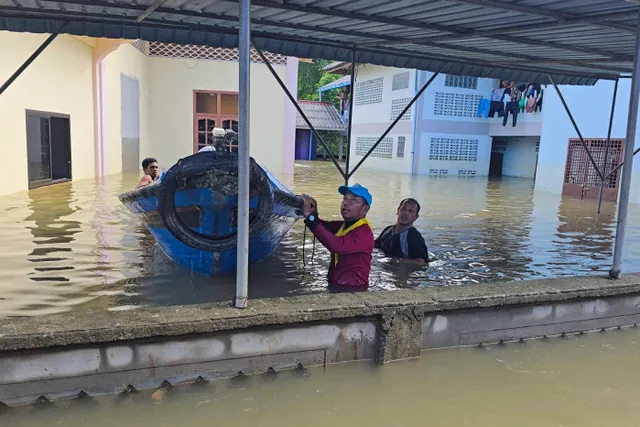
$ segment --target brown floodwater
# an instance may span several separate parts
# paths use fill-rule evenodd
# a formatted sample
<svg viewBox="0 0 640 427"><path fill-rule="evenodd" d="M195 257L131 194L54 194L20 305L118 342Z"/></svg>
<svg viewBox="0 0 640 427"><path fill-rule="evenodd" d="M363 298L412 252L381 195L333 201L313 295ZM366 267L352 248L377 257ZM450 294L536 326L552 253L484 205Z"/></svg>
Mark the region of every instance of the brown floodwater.
<svg viewBox="0 0 640 427"><path fill-rule="evenodd" d="M235 276L203 277L176 266L163 255L146 229L116 198L119 193L135 186L139 177L114 175L100 181L82 180L0 197L0 240L0 317L36 315L74 310L97 309L122 310L145 306L189 304L232 300ZM385 226L394 222L397 204L403 197L416 197L422 204L421 216L416 225L426 239L433 261L428 269L396 264L379 254L374 255L371 277L372 291L435 285L472 285L479 282L515 280L590 274L607 274L611 258L615 228L615 204L604 203L602 215L596 215L595 201L584 201L536 191L531 180L504 178L495 182L481 177L470 178L415 176L362 170L353 180L369 187L373 195L373 205L369 216L377 234ZM303 257L303 222L298 222L286 237L275 254L250 270L250 298L282 296L326 291L325 280L329 255L319 244L312 251L312 239L308 233ZM317 198L322 218L338 217L341 196L336 191L342 180L330 162L303 162L296 165L295 176L279 176L298 193L309 193ZM625 255L626 271L640 271L640 206L631 206Z"/></svg>
<svg viewBox="0 0 640 427"><path fill-rule="evenodd" d="M23 409L0 415L0 424L15 427L103 427L119 426L152 427L201 427L219 425L231 427L330 426L405 427L513 427L638 427L640 381L636 373L640 350L640 330L631 329L486 347L428 351L418 360L400 362L379 366L364 362L309 369L305 372L282 372L275 378L271 375L257 375L240 384L228 380L200 386L179 386L170 390L163 401L153 402L148 391L119 400L114 397L99 398L88 406L73 402L61 402L48 409Z"/></svg>

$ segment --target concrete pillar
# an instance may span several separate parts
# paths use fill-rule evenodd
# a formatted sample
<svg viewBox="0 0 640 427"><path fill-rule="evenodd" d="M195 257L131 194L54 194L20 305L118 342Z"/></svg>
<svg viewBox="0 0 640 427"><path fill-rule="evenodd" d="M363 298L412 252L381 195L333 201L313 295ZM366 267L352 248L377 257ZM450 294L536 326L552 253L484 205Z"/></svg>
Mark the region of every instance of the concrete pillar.
<svg viewBox="0 0 640 427"><path fill-rule="evenodd" d="M376 360L379 363L385 363L393 361L419 357L421 350L421 345L422 325L424 313L411 308L402 308L385 313L381 316L379 336L379 342Z"/></svg>

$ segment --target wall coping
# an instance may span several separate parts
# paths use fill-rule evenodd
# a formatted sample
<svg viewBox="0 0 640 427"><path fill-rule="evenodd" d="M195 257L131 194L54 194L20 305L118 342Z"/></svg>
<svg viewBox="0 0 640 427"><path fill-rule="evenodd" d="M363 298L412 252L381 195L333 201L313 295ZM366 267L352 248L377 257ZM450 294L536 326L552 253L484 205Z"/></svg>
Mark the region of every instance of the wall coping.
<svg viewBox="0 0 640 427"><path fill-rule="evenodd" d="M407 308L428 313L475 308L487 308L513 305L532 304L640 293L640 274L633 274L617 280L600 277L576 277L528 281L502 282L457 286L426 287L421 289L347 294L320 294L269 299L251 300L246 310L235 309L226 303L218 303L184 306L154 307L125 311L90 310L41 316L3 319L0 325L0 352L31 350L64 346L82 346L113 342L204 334L271 325L287 325L337 319L362 318L388 315Z"/></svg>

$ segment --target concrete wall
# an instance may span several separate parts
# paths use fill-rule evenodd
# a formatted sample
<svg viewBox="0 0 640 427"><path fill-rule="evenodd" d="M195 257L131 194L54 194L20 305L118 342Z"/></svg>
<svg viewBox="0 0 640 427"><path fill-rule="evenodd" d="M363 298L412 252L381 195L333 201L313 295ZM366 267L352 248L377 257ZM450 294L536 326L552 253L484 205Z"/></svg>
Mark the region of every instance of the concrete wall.
<svg viewBox="0 0 640 427"><path fill-rule="evenodd" d="M61 35L40 55L0 98L0 152L4 161L0 172L0 180L3 184L0 188L0 194L7 194L28 189L28 182L25 110L36 110L70 115L72 160L72 176L74 180L94 177L94 128L92 88L92 47L71 36ZM42 34L15 33L0 31L0 82L8 79L16 70L49 35Z"/></svg>
<svg viewBox="0 0 640 427"><path fill-rule="evenodd" d="M178 159L193 154L193 127L194 119L193 90L238 91L238 64L234 62L197 60L186 60L170 58L150 57L148 63L149 88L152 88L149 97L149 119L150 153L164 166L173 165ZM251 108L250 112L251 126L251 155L260 163L275 173L285 171L285 140L293 144L293 140L285 131L285 95L264 64L251 63ZM280 77L286 81L286 66L273 65ZM292 149L287 148L287 162L293 163Z"/></svg>
<svg viewBox="0 0 640 427"><path fill-rule="evenodd" d="M326 294L253 301L251 310L240 311L223 304L181 307L149 308L119 312L95 311L77 315L70 323L68 314L8 319L0 325L0 402L10 405L28 404L40 397L51 400L76 396L82 391L87 394L116 393L128 388L153 389L167 381L172 384L190 382L195 380L235 376L239 372L251 374L294 367L373 359L381 363L420 356L421 350L505 342L637 325L640 321L640 275L630 275L615 281L600 277L558 279L426 288L414 290L355 294Z"/></svg>
<svg viewBox="0 0 640 427"><path fill-rule="evenodd" d="M491 148L491 139L489 135L490 119L476 116L479 96L489 97L495 81L488 79L478 79L477 89L445 86L446 75L439 75L434 80L420 100L420 110L419 121L416 127L416 136L417 140L414 157L414 173L423 174L455 176L486 176L488 172ZM477 148L477 155L470 160L445 158L437 155L438 149L436 144L443 144L451 149L451 153L458 153L457 145L460 140L466 141ZM443 97L459 97L455 100L456 110L442 109L439 100ZM421 72L419 86L424 85L433 74L429 72ZM454 101L449 100L444 103L450 106Z"/></svg>
<svg viewBox="0 0 640 427"><path fill-rule="evenodd" d="M105 117L104 142L107 155L105 162L105 174L116 174L122 172L122 131L121 126L122 122L121 99L121 75L137 80L139 87L139 113L140 161L145 157L154 156L154 150L151 139L149 125L151 121L150 112L151 101L149 96L152 92L149 80L149 62L147 57L129 43L124 43L113 52L108 54L104 60L103 76L106 95L104 100L106 107Z"/></svg>
<svg viewBox="0 0 640 427"><path fill-rule="evenodd" d="M536 189L561 194L569 139L578 137L554 89L550 87L545 91L543 108L544 114L544 120L542 126L540 153L536 185ZM594 87L576 86L561 86L560 88L567 103L570 108L583 136L587 138L606 138L614 83L609 81L600 81ZM630 79L621 79L619 85L612 134L612 138L625 138L626 128L630 91ZM640 204L640 173L636 170L633 175L632 202ZM640 168L640 159L637 155L634 162L634 169Z"/></svg>
<svg viewBox="0 0 640 427"><path fill-rule="evenodd" d="M415 94L416 70L410 70L370 65L358 66L356 80L355 107L353 111L353 142L350 146L351 164L353 168L364 156L356 154L358 142L365 138L374 142L379 138L392 122L391 115L392 104L394 100L407 100L402 105L402 109ZM391 144L391 158L371 156L363 163L362 168L409 173L411 166L411 157L413 141L413 130L416 111L415 105L407 114L408 120L400 120L388 135L389 141L383 144ZM381 102L363 105L357 105L361 97L357 91L358 83L363 83L383 78ZM409 81L408 88L393 90L393 76L409 72ZM398 157L398 137L404 138L404 157ZM381 142L380 149L384 147Z"/></svg>

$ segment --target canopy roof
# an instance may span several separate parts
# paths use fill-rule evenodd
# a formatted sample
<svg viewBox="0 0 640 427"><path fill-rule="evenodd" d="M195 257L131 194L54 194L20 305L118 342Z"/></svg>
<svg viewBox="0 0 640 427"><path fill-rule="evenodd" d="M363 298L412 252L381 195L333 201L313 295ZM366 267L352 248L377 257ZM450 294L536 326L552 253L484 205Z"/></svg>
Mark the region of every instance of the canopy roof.
<svg viewBox="0 0 640 427"><path fill-rule="evenodd" d="M257 47L274 53L307 58L321 58L338 61L351 61L353 48L358 48L357 62L405 68L413 68L454 74L546 83L548 73L552 73L558 84L593 84L598 78L612 79L632 71L638 5L626 0L252 0L252 33ZM173 43L234 47L238 44L239 0L0 0L0 29L40 33L53 32L65 21L71 21L63 32L94 37L137 39Z"/></svg>
<svg viewBox="0 0 640 427"><path fill-rule="evenodd" d="M336 108L331 104L327 102L323 102L302 100L298 100L299 105L302 110L310 121L314 128L318 130L343 131L346 130L346 126ZM309 127L299 113L297 113L296 122L296 129L309 129Z"/></svg>

